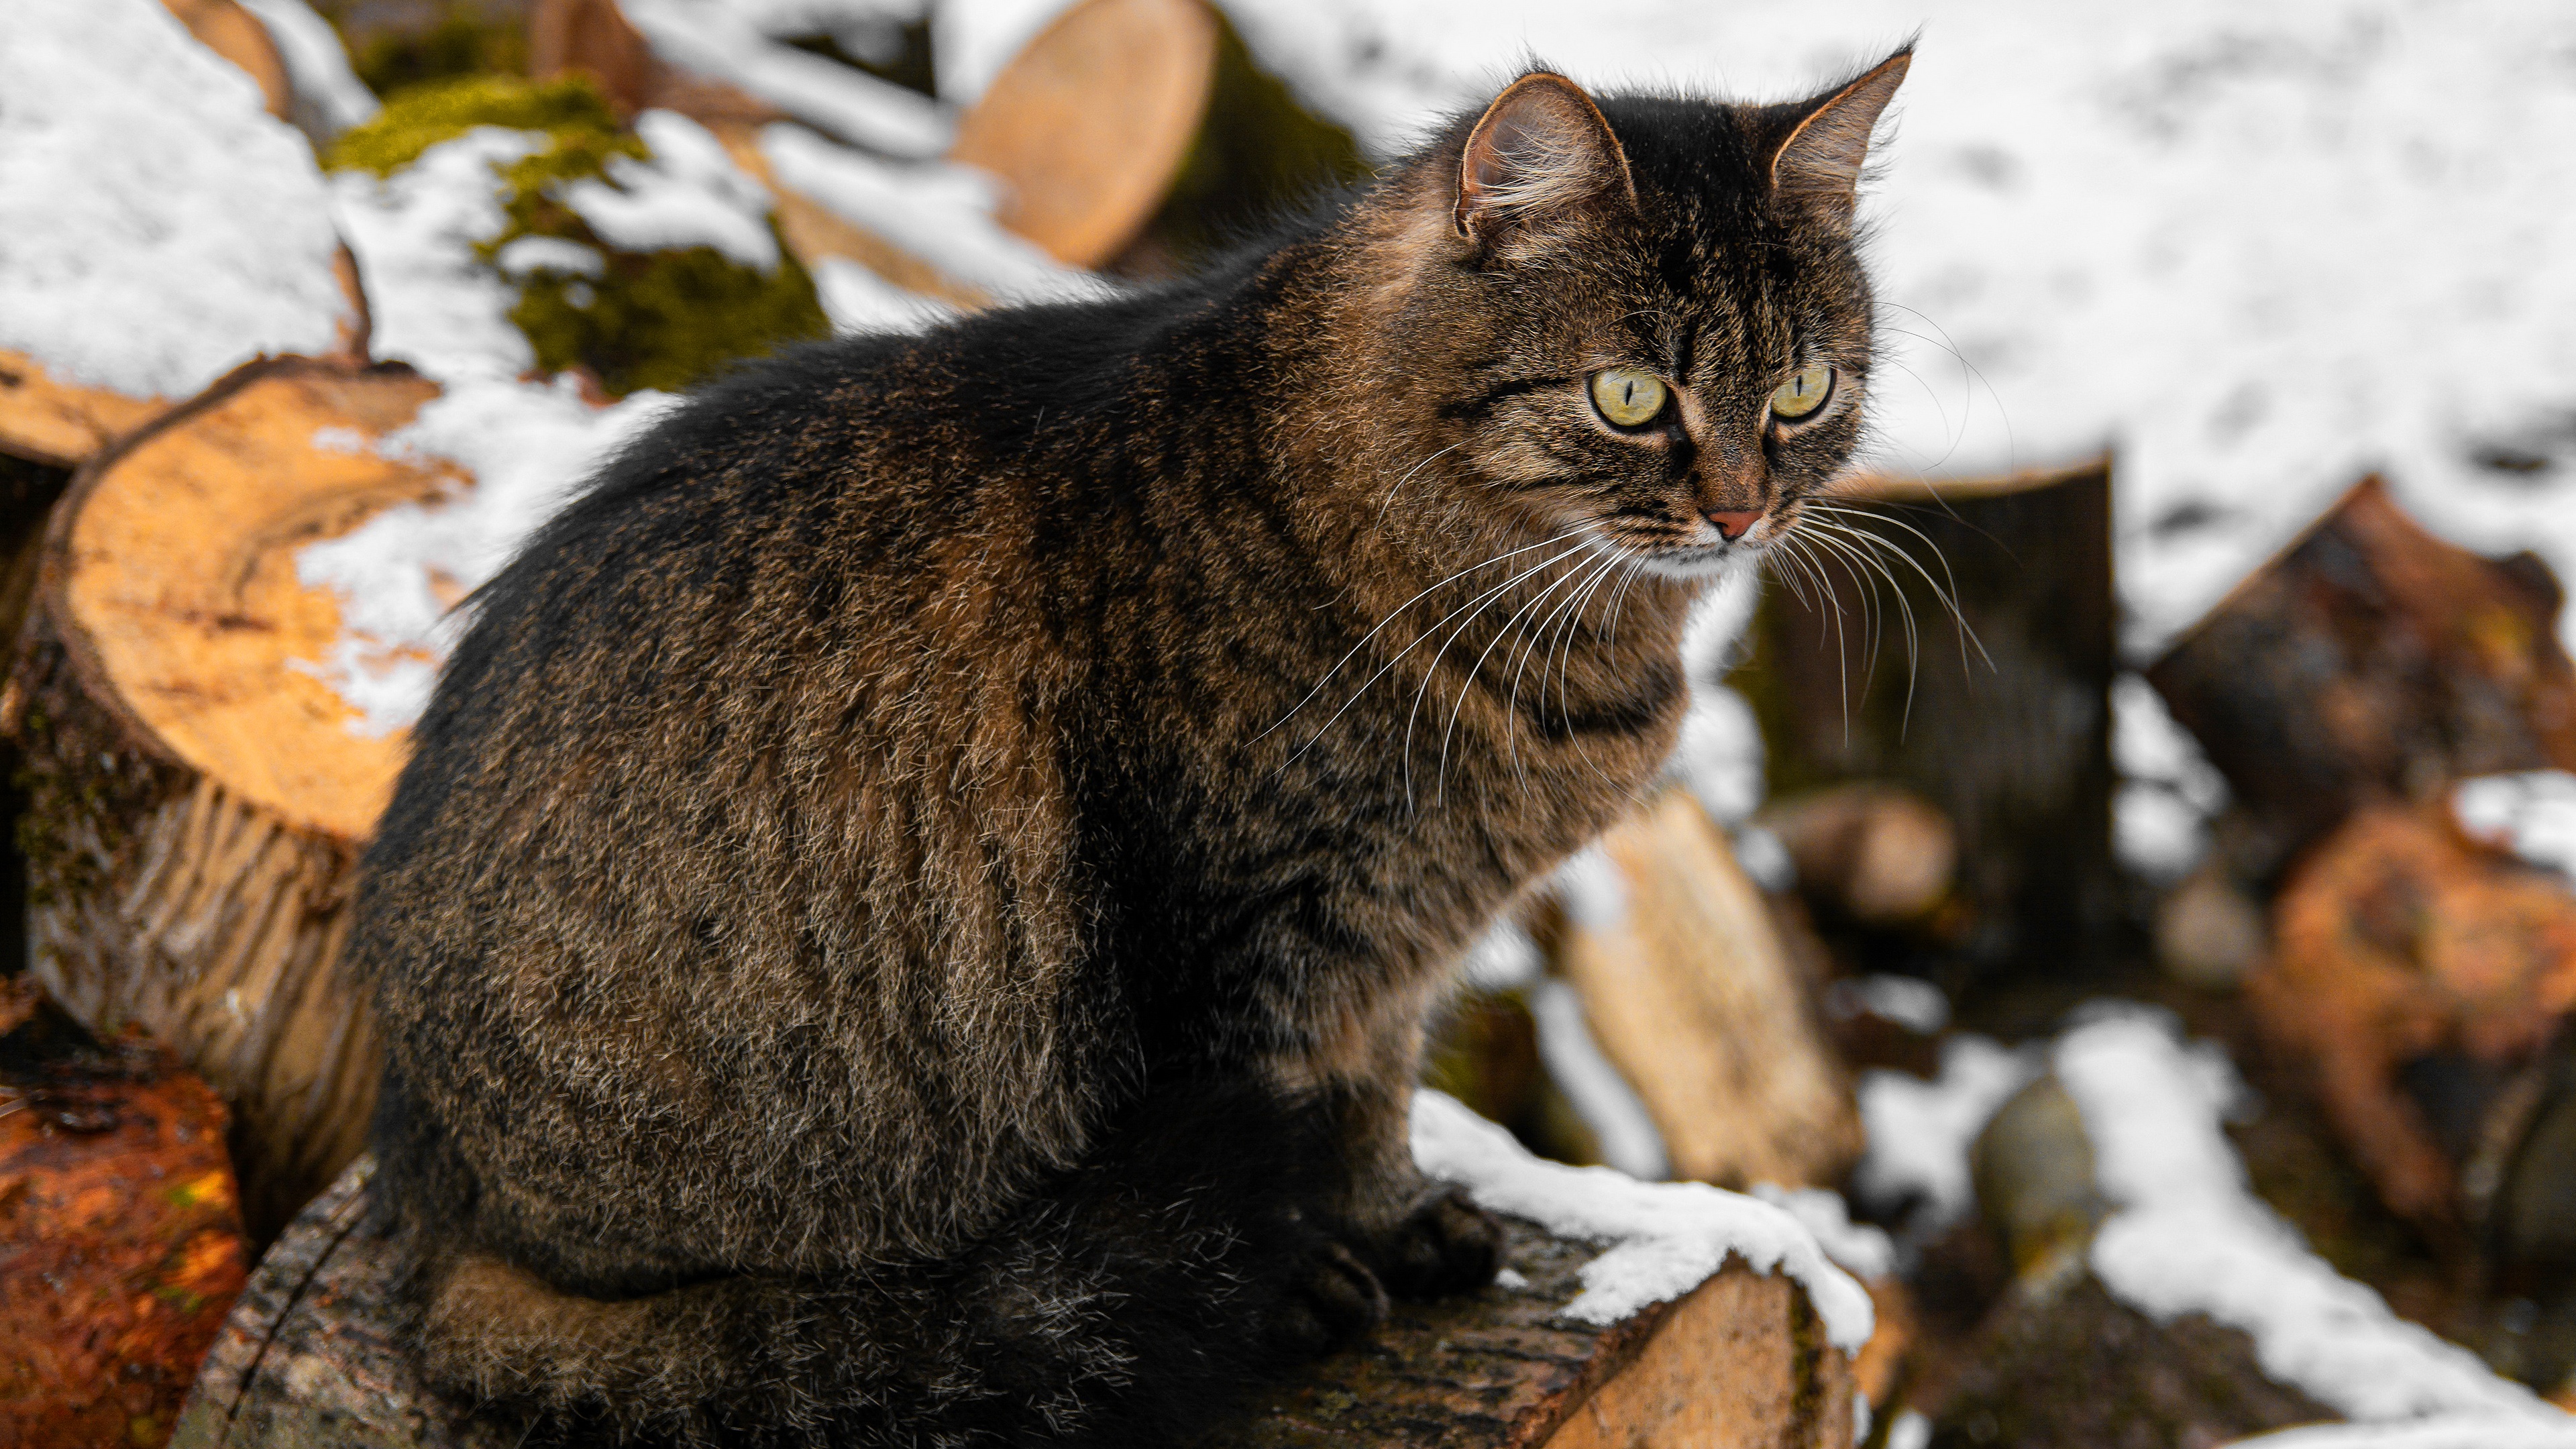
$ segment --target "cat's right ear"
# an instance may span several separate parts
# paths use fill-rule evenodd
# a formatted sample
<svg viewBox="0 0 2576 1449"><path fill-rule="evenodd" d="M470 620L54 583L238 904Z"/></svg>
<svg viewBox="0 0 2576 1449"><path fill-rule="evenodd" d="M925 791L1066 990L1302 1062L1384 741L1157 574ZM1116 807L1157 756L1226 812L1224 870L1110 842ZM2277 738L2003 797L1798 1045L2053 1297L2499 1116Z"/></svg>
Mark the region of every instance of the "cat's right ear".
<svg viewBox="0 0 2576 1449"><path fill-rule="evenodd" d="M1612 196L1634 203L1635 193L1624 152L1592 99L1569 79L1549 72L1534 72L1518 79L1492 102L1472 130L1462 152L1453 218L1459 236L1480 241L1504 226L1563 213Z"/></svg>

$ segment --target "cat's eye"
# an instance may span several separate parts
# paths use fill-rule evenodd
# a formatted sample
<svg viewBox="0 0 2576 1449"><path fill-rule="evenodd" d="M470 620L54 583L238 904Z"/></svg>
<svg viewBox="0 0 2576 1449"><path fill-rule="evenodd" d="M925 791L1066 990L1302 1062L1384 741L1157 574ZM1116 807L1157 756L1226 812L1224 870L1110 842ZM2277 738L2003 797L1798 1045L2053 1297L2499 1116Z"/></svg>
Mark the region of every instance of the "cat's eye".
<svg viewBox="0 0 2576 1449"><path fill-rule="evenodd" d="M1793 422L1815 413L1830 396L1835 380L1835 370L1828 365L1814 364L1801 369L1777 387L1771 397L1770 406L1774 417Z"/></svg>
<svg viewBox="0 0 2576 1449"><path fill-rule="evenodd" d="M1654 420L1664 409L1668 394L1666 385L1652 374L1634 369L1612 367L1593 374L1590 384L1591 399L1603 417L1616 426L1629 428L1640 427Z"/></svg>

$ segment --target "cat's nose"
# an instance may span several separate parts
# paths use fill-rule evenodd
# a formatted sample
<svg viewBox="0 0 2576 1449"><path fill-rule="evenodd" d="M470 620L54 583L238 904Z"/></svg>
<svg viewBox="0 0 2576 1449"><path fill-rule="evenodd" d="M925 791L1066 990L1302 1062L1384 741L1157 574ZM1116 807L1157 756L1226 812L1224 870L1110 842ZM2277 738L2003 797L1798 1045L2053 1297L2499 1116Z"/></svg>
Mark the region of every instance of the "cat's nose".
<svg viewBox="0 0 2576 1449"><path fill-rule="evenodd" d="M1760 511L1711 511L1704 515L1718 530L1724 539L1733 540L1742 537L1761 517Z"/></svg>

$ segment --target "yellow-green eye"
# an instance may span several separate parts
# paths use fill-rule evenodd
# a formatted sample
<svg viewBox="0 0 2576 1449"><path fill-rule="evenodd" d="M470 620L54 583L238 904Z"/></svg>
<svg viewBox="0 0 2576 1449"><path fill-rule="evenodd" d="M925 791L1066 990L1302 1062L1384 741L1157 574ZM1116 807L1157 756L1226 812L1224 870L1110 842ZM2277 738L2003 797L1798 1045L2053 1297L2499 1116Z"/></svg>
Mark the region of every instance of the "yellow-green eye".
<svg viewBox="0 0 2576 1449"><path fill-rule="evenodd" d="M1816 363L1803 368L1773 391L1770 402L1772 414L1783 420L1795 420L1813 413L1829 398L1835 378L1834 368Z"/></svg>
<svg viewBox="0 0 2576 1449"><path fill-rule="evenodd" d="M1591 396L1602 416L1615 425L1622 427L1638 427L1650 422L1663 411L1668 393L1666 385L1652 374L1638 370L1613 367L1594 373L1590 383Z"/></svg>

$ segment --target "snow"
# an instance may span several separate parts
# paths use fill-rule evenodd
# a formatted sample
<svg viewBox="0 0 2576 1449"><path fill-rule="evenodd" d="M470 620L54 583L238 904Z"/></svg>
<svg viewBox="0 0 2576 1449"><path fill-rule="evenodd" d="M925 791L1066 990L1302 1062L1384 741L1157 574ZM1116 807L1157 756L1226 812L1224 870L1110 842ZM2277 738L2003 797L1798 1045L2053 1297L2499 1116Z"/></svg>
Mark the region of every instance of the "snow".
<svg viewBox="0 0 2576 1449"><path fill-rule="evenodd" d="M1612 1168L1632 1178L1657 1182L1670 1174L1669 1156L1656 1123L1631 1085L1599 1047L1590 1029L1580 994L1567 982L1552 978L1537 982L1527 994L1541 1061L1549 1077L1590 1132L1601 1157Z"/></svg>
<svg viewBox="0 0 2576 1449"><path fill-rule="evenodd" d="M2309 0L2252 8L2222 0L2105 8L2029 0L1859 0L1826 8L1647 1L1608 9L1514 0L1379 5L1372 0L1236 0L1227 10L1262 60L1388 156L1448 110L1480 103L1530 55L1597 85L1680 85L1749 97L1794 96L1922 31L1864 206L1892 356L1872 406L1881 463L1939 479L2068 462L2117 447L2118 565L2133 655L2147 657L2370 467L2388 470L2400 501L2439 532L2489 550L2531 546L2576 578L2576 308L2576 208L2553 202L2575 191L2576 78L2561 6L2541 0ZM2476 460L2501 448L2539 469L2507 473Z"/></svg>
<svg viewBox="0 0 2576 1449"><path fill-rule="evenodd" d="M584 482L593 467L675 401L670 395L641 391L608 408L590 407L570 377L546 385L469 372L447 378L445 394L425 405L414 422L383 440L384 455L432 466L461 465L476 482L434 507L405 503L379 512L348 534L307 546L297 554L298 579L307 587L332 589L340 600L344 634L328 658L311 667L358 712L352 732L378 737L407 727L419 717L462 620L448 613L448 604L499 572L524 538Z"/></svg>
<svg viewBox="0 0 2576 1449"><path fill-rule="evenodd" d="M502 246L493 257L494 264L502 274L514 280L539 273L552 273L590 278L604 276L607 259L598 249L566 238L536 235L518 237Z"/></svg>
<svg viewBox="0 0 2576 1449"><path fill-rule="evenodd" d="M1826 994L1825 1006L1828 1013L1842 1020L1866 1013L1896 1023L1920 1035L1937 1035L1948 1026L1951 1016L1950 1002L1938 986L1921 978L1889 974L1875 974L1836 981Z"/></svg>
<svg viewBox="0 0 2576 1449"><path fill-rule="evenodd" d="M1467 985L1479 991L1503 991L1521 989L1536 983L1544 973L1544 955L1525 930L1508 918L1499 921L1468 951L1461 973Z"/></svg>
<svg viewBox="0 0 2576 1449"><path fill-rule="evenodd" d="M2114 1209L2098 1230L2089 1259L2096 1276L2120 1299L2160 1320L2195 1312L2248 1333L2267 1376L2300 1388L2355 1421L2404 1421L2445 1414L2576 1431L2576 1423L2519 1385L2498 1377L2470 1352L2396 1316L2373 1290L2340 1276L2249 1191L2242 1165L2219 1127L2221 1117L2241 1088L2216 1048L2182 1044L2169 1017L2147 1007L2109 1007L2061 1037L2052 1051L2053 1072L2082 1113L2095 1156L2097 1184Z"/></svg>
<svg viewBox="0 0 2576 1449"><path fill-rule="evenodd" d="M244 361L264 353L324 353L333 348L348 307L331 269L337 246L324 180L301 133L265 114L257 87L244 73L197 44L162 7L147 0L12 0L7 25L0 25L0 336L0 346L36 358L58 380L144 397L186 398Z"/></svg>
<svg viewBox="0 0 2576 1449"><path fill-rule="evenodd" d="M709 246L740 265L767 272L777 269L782 255L768 219L772 204L766 188L735 165L715 136L699 123L672 111L655 109L638 114L633 129L652 154L648 160L613 155L605 165L606 178L584 178L557 185L550 193L580 217L603 242L622 251L650 251Z"/></svg>
<svg viewBox="0 0 2576 1449"><path fill-rule="evenodd" d="M1945 1226L1973 1208L1975 1200L1968 1160L1969 1147L1996 1110L2042 1070L2033 1052L2012 1050L1981 1036L1961 1032L1943 1041L1939 1078L1930 1082L1903 1072L1878 1068L1862 1073L1855 1089L1868 1146L1850 1181L1853 1196L1882 1213L1906 1210L1910 1237L1920 1238Z"/></svg>
<svg viewBox="0 0 2576 1449"><path fill-rule="evenodd" d="M2193 738L2172 717L2163 700L2143 676L2126 671L2115 678L2112 689L2114 762L2122 778L2114 813L2114 845L2121 863L2151 882L2167 885L2189 873L2207 851L2209 823L2230 797L2224 780Z"/></svg>
<svg viewBox="0 0 2576 1449"><path fill-rule="evenodd" d="M2515 854L2526 862L2576 878L2576 774L2553 770L2473 778L2454 787L2452 811L2465 832Z"/></svg>
<svg viewBox="0 0 2576 1449"><path fill-rule="evenodd" d="M534 352L508 315L518 300L514 286L475 256L475 247L499 236L507 227L495 171L548 145L543 134L482 126L425 150L413 164L384 179L357 169L337 172L331 179L339 222L358 263L371 308L371 350L376 359L408 362L434 379L479 374L517 375L535 366Z"/></svg>
<svg viewBox="0 0 2576 1449"><path fill-rule="evenodd" d="M1850 1220L1848 1204L1840 1194L1821 1188L1790 1189L1769 1181L1753 1184L1750 1194L1788 1212L1816 1238L1830 1260L1862 1280L1886 1277L1896 1272L1896 1250L1893 1242L1882 1229Z"/></svg>
<svg viewBox="0 0 2576 1449"><path fill-rule="evenodd" d="M2551 1423L2529 1418L2459 1414L2395 1424L2347 1424L2308 1426L2236 1441L2234 1449L2569 1449L2576 1444L2576 1425Z"/></svg>
<svg viewBox="0 0 2576 1449"><path fill-rule="evenodd" d="M884 280L861 264L845 258L821 258L810 270L824 313L837 333L915 333L956 317L958 310L939 300L912 293Z"/></svg>
<svg viewBox="0 0 2576 1449"><path fill-rule="evenodd" d="M242 5L260 21L277 48L292 90L294 121L318 147L379 113L380 103L355 74L337 31L302 0L242 0Z"/></svg>
<svg viewBox="0 0 2576 1449"><path fill-rule="evenodd" d="M1071 0L977 0L973 3L937 4L931 11L931 47L935 61L936 83L943 100L962 106L976 102L1009 62L1058 15L1070 7Z"/></svg>
<svg viewBox="0 0 2576 1449"><path fill-rule="evenodd" d="M772 41L740 10L719 0L620 0L623 13L662 59L680 67L733 85L795 116L876 151L903 157L930 157L945 151L952 137L952 126L942 109L928 98L827 59Z"/></svg>
<svg viewBox="0 0 2576 1449"><path fill-rule="evenodd" d="M1066 268L1035 245L1003 229L994 218L997 201L993 179L968 167L945 164L896 164L834 144L804 127L778 122L762 130L759 144L780 185L805 195L843 219L936 266L944 274L1005 301L1039 301L1103 295L1104 286L1090 274Z"/></svg>
<svg viewBox="0 0 2576 1449"><path fill-rule="evenodd" d="M1489 1210L1534 1221L1559 1237L1608 1242L1608 1248L1579 1271L1584 1290L1560 1311L1576 1321L1606 1325L1693 1290L1735 1256L1755 1272L1785 1272L1803 1286L1834 1344L1855 1353L1871 1334L1871 1302L1859 1283L1830 1259L1815 1237L1790 1211L1758 1199L1696 1183L1645 1183L1604 1167L1577 1168L1537 1159L1507 1133L1441 1093L1417 1090L1412 1111L1412 1144L1417 1163L1428 1176L1462 1185L1477 1204Z"/></svg>

